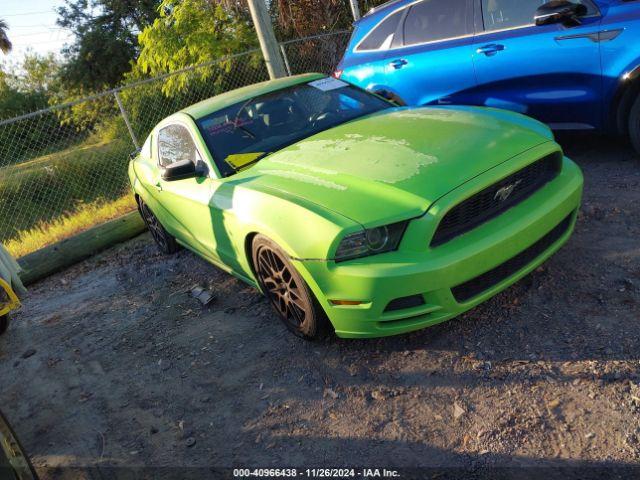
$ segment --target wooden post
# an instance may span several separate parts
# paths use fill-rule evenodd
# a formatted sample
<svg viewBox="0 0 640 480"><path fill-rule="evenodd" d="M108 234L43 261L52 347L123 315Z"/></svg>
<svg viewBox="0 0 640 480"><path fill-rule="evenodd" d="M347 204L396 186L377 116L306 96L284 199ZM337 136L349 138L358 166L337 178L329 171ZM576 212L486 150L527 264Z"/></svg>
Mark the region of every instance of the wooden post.
<svg viewBox="0 0 640 480"><path fill-rule="evenodd" d="M287 76L285 66L281 57L277 41L275 37L268 10L264 0L248 0L250 11L270 78L274 79Z"/></svg>
<svg viewBox="0 0 640 480"><path fill-rule="evenodd" d="M131 138L134 145L136 149L139 149L140 147L139 143L131 125L129 118L125 109L123 105L118 91L115 91L114 94L116 101L122 116Z"/></svg>
<svg viewBox="0 0 640 480"><path fill-rule="evenodd" d="M358 2L358 0L350 0L350 4L354 21L358 21L361 17Z"/></svg>
<svg viewBox="0 0 640 480"><path fill-rule="evenodd" d="M66 239L20 258L18 262L23 271L20 276L24 284L28 285L81 261L120 242L125 241L136 236L145 231L146 227L138 212L134 211L119 218L94 227L73 237Z"/></svg>
<svg viewBox="0 0 640 480"><path fill-rule="evenodd" d="M285 65L288 76L292 76L292 73L288 59L286 52L286 49L284 44L280 43L279 45Z"/></svg>

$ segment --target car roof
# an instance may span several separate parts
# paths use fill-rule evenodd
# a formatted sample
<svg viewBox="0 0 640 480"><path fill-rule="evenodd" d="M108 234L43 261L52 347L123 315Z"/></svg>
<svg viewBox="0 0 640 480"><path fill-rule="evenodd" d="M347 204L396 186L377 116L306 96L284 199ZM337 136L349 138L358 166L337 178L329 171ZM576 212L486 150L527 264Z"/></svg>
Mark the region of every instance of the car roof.
<svg viewBox="0 0 640 480"><path fill-rule="evenodd" d="M215 96L185 108L180 112L185 113L195 119L198 119L234 104L245 101L257 96L269 93L302 83L307 82L326 77L327 75L315 73L306 74L291 76L263 82L233 90Z"/></svg>
<svg viewBox="0 0 640 480"><path fill-rule="evenodd" d="M382 12L380 11L389 10L396 6L406 3L406 0L390 0L386 2L376 6L370 9L362 18L366 17Z"/></svg>

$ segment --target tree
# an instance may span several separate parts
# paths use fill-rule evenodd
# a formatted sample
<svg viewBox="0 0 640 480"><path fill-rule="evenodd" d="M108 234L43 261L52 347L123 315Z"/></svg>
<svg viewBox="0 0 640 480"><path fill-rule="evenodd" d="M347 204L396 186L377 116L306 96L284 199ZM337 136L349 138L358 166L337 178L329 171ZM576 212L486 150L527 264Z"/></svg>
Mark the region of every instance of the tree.
<svg viewBox="0 0 640 480"><path fill-rule="evenodd" d="M59 16L57 24L70 30L75 34L75 41L62 51L69 59L62 71L62 80L72 89L86 91L95 91L117 85L123 78L124 74L130 70L130 63L136 56L138 51L137 34L152 23L158 15L157 10L160 0L66 0L66 4L56 10Z"/></svg>
<svg viewBox="0 0 640 480"><path fill-rule="evenodd" d="M12 48L12 44L10 41L6 32L8 29L8 25L4 19L0 19L0 50L6 54L10 52Z"/></svg>
<svg viewBox="0 0 640 480"><path fill-rule="evenodd" d="M347 0L272 0L270 4L273 17L278 27L278 35L281 40L300 38L325 32L350 28L353 22L353 17ZM386 2L388 0L359 0L360 9L363 14L371 8Z"/></svg>
<svg viewBox="0 0 640 480"><path fill-rule="evenodd" d="M43 93L50 95L52 90L57 90L58 84L58 77L62 64L59 58L52 53L45 54L41 54L28 50L24 55L21 66L21 68L17 69L16 80L18 88L22 91L29 91Z"/></svg>
<svg viewBox="0 0 640 480"><path fill-rule="evenodd" d="M257 41L248 12L239 2L211 0L163 0L160 6L160 15L151 26L145 28L139 36L141 50L130 77L138 78L148 75L154 76L182 69L191 66L212 62L226 55L235 54L256 46ZM184 87L188 75L180 75L168 78L162 90L168 92L175 88L179 89ZM212 70L204 68L196 70L195 75L202 79L209 78Z"/></svg>
<svg viewBox="0 0 640 480"><path fill-rule="evenodd" d="M313 35L338 29L347 28L352 19L351 14L344 0L276 0L271 3L272 16L277 19L278 33L281 40L285 40Z"/></svg>

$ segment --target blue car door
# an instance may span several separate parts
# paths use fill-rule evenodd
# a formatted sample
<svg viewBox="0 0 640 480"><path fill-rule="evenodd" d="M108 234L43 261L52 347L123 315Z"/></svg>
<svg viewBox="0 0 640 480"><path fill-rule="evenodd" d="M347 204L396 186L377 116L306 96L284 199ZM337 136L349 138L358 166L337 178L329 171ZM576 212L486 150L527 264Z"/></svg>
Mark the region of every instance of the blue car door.
<svg viewBox="0 0 640 480"><path fill-rule="evenodd" d="M387 71L385 82L391 91L400 96L402 100L411 105L462 103L467 103L468 91L472 89L476 84L471 57L473 42L473 3L469 0L424 0L409 5L401 10L403 14L391 46L387 52Z"/></svg>
<svg viewBox="0 0 640 480"><path fill-rule="evenodd" d="M472 103L517 111L534 117L549 124L555 129L576 129L599 128L601 123L602 80L601 76L600 41L607 41L600 31L600 14L596 6L589 0L580 0L587 8L587 14L580 18L580 24L570 26L557 23L538 26L534 25L534 14L543 1L539 0L476 0L476 34L473 51L473 59L478 85Z"/></svg>
<svg viewBox="0 0 640 480"><path fill-rule="evenodd" d="M367 32L362 39L358 41L352 51L348 51L343 59L339 68L344 68L344 79L370 91L378 93L386 93L384 86L386 82L386 74L388 69L387 58L388 50L392 42L400 20L403 16L403 11L396 11L371 26L364 22L372 22L365 17L357 29Z"/></svg>

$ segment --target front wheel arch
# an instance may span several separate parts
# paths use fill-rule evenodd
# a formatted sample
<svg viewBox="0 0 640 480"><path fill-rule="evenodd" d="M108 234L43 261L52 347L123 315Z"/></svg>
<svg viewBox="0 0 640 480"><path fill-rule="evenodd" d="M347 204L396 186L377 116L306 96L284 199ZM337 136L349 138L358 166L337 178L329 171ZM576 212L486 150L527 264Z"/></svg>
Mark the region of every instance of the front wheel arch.
<svg viewBox="0 0 640 480"><path fill-rule="evenodd" d="M253 263L253 242L255 238L259 233L254 231L247 234L245 238L244 245L244 252L246 264L249 266L250 272L256 285L259 287L255 270Z"/></svg>
<svg viewBox="0 0 640 480"><path fill-rule="evenodd" d="M287 315L279 311L280 318L287 324L287 328L297 335L308 340L315 340L324 338L334 329L324 307L318 299L317 293L308 281L308 272L302 272L297 266L293 264L288 253L269 237L262 234L255 233L251 235L251 242L246 241L250 248L250 259L249 264L256 279L256 285L274 306L278 303L274 298L274 289L266 290L266 284L270 284L268 279L265 285L265 278L270 279L275 278L274 271L280 272L280 268L274 270L267 276L261 275L256 264L256 256L260 255L261 249L265 248L272 251L280 261L282 272L290 272L289 277L290 281L295 283L293 291L297 292L294 298L301 300L306 298L304 322L297 327L292 326L286 319ZM262 266L267 265L260 260ZM287 299L287 304L292 303ZM280 278L286 278L284 274Z"/></svg>

